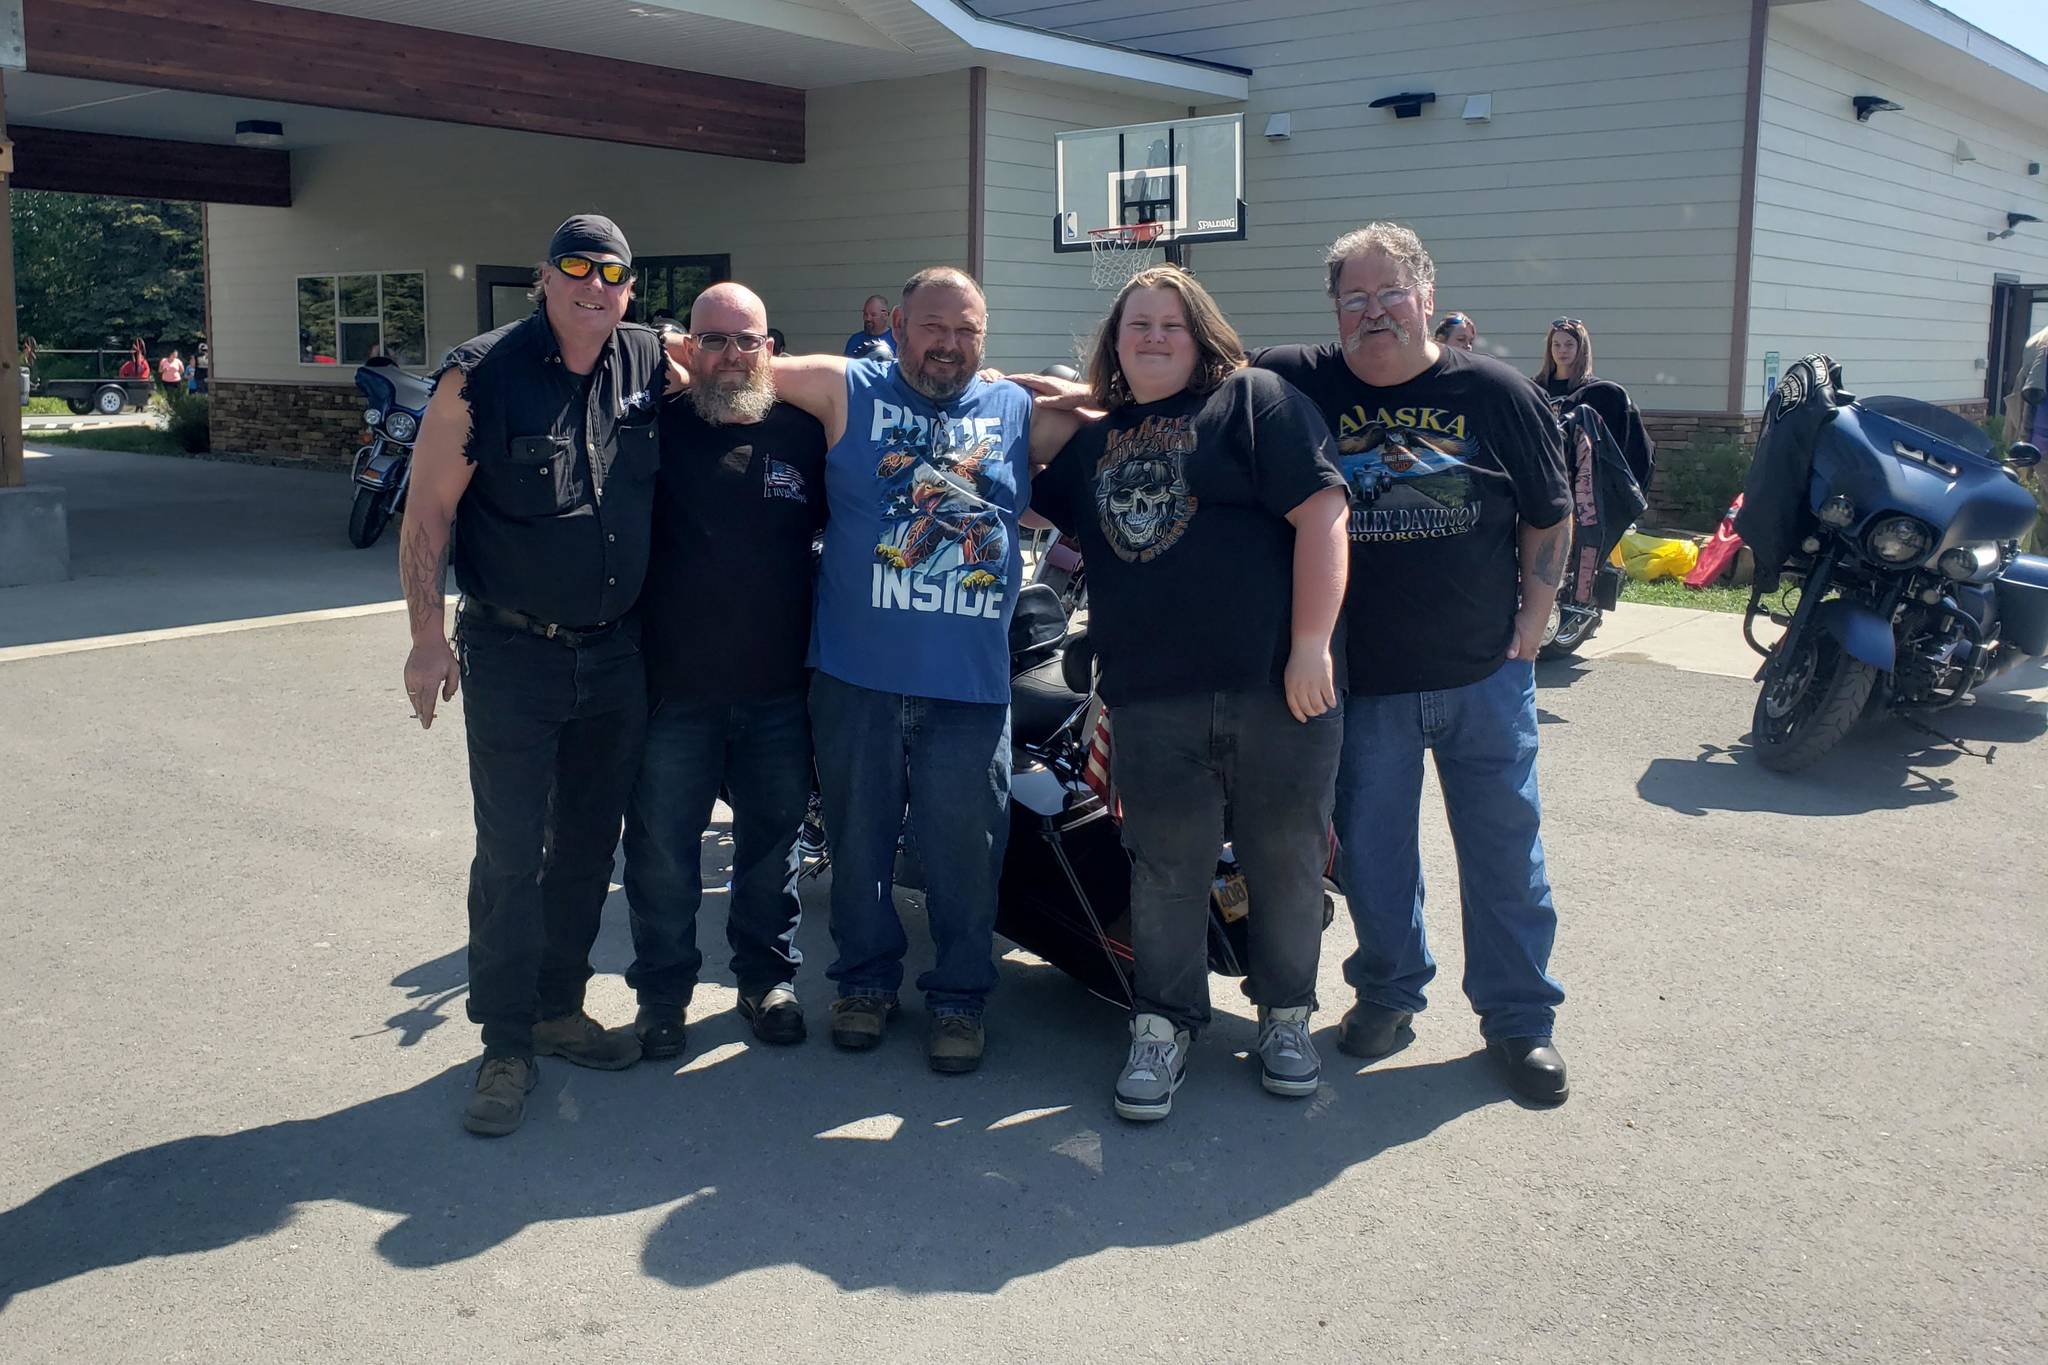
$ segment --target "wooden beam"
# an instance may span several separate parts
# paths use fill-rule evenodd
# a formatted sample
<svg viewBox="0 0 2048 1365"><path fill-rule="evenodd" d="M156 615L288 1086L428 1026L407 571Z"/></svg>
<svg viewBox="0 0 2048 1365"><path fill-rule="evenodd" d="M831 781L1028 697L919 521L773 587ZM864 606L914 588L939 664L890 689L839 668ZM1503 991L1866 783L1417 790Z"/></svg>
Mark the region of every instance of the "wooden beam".
<svg viewBox="0 0 2048 1365"><path fill-rule="evenodd" d="M603 57L246 0L24 0L28 68L33 72L790 163L803 161L805 96L800 90Z"/></svg>
<svg viewBox="0 0 2048 1365"><path fill-rule="evenodd" d="M290 208L292 201L290 153L282 151L19 126L14 130L16 154L15 188Z"/></svg>
<svg viewBox="0 0 2048 1365"><path fill-rule="evenodd" d="M25 485L19 332L16 305L15 268L11 216L11 176L0 176L0 488L16 488ZM6 142L4 73L0 73L0 145Z"/></svg>

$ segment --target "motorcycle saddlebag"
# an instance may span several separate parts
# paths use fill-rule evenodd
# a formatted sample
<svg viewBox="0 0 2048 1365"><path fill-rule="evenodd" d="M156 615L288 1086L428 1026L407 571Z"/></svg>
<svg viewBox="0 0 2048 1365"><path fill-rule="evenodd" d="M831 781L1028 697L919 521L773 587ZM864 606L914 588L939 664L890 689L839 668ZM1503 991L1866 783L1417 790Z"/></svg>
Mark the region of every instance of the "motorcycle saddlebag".
<svg viewBox="0 0 2048 1365"><path fill-rule="evenodd" d="M2023 653L2036 657L2048 655L2048 557L2022 553L1996 581L1996 597L2001 627L2001 638Z"/></svg>

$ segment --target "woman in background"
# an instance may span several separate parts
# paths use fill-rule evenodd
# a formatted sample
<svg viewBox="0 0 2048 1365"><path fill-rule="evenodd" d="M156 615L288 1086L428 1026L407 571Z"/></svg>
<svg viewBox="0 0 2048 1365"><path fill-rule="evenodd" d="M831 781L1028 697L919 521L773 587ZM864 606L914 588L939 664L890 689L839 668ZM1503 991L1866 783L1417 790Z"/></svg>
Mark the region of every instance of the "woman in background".
<svg viewBox="0 0 2048 1365"><path fill-rule="evenodd" d="M1635 479L1646 495L1649 491L1654 473L1655 443L1648 435L1638 410L1621 384L1600 379L1593 371L1593 349L1587 324L1573 317L1553 320L1547 339L1544 362L1534 379L1560 412L1579 402L1596 411L1626 458Z"/></svg>
<svg viewBox="0 0 2048 1365"><path fill-rule="evenodd" d="M1477 336L1476 323L1467 315L1456 311L1444 316L1434 329L1433 336L1439 343L1470 352L1474 350Z"/></svg>

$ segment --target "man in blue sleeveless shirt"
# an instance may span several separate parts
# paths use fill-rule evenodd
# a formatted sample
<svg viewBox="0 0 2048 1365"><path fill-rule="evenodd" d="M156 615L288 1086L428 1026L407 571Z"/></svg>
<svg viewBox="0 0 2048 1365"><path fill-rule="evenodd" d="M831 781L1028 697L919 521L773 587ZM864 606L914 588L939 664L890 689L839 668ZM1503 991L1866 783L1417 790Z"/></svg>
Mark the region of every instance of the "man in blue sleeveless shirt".
<svg viewBox="0 0 2048 1365"><path fill-rule="evenodd" d="M983 1058L983 1003L997 979L992 955L997 883L1006 846L1010 773L1008 625L1022 574L1016 520L1028 503L1030 468L1051 460L1077 426L1070 413L1033 414L1030 396L1014 384L980 379L988 314L980 285L961 270L935 266L911 277L891 318L898 360L884 363L823 356L777 357L777 396L817 417L826 429L828 515L811 652L811 709L833 869L831 928L838 956L827 975L838 985L831 1037L843 1049L877 1047L902 984L906 937L893 900L894 851L905 812L923 859L936 962L918 981L931 1018L926 1055L938 1072L971 1072Z"/></svg>

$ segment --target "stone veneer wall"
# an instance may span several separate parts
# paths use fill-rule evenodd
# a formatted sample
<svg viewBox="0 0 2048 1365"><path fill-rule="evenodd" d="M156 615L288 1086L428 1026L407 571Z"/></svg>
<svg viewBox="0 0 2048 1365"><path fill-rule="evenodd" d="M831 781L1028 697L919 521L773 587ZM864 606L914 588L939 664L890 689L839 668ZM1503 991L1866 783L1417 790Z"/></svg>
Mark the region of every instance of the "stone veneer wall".
<svg viewBox="0 0 2048 1365"><path fill-rule="evenodd" d="M349 469L363 429L364 400L352 385L286 385L227 381L211 383L209 411L211 458L296 467Z"/></svg>

